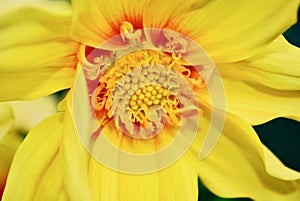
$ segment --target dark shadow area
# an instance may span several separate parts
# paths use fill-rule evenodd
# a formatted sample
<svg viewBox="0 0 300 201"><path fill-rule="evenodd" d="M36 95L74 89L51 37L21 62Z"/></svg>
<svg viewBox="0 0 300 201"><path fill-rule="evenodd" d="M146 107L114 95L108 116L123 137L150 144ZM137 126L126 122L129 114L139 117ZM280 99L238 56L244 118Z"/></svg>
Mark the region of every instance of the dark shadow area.
<svg viewBox="0 0 300 201"><path fill-rule="evenodd" d="M280 160L287 166L300 172L300 123L296 121L284 118L277 118L267 123L254 127L259 136L261 140Z"/></svg>
<svg viewBox="0 0 300 201"><path fill-rule="evenodd" d="M296 46L300 47L300 25L299 21L300 17L300 8L298 11L298 23L294 25L290 28L283 34L288 41L292 44Z"/></svg>

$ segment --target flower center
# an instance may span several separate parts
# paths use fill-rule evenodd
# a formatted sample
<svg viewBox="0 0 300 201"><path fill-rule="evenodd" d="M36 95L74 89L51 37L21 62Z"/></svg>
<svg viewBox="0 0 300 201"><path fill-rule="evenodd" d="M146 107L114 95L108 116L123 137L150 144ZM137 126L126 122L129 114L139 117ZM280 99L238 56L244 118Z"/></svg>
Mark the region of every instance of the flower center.
<svg viewBox="0 0 300 201"><path fill-rule="evenodd" d="M140 24L135 23L136 28L129 22L123 21L119 28L120 34L108 39L97 47L90 47L81 43L77 56L79 62L78 75L74 83L74 88L72 97L73 105L74 120L79 138L92 156L103 165L114 170L126 173L142 174L151 173L166 167L178 160L189 148L199 132L203 112L200 107L210 110L205 117L209 117L211 122L208 127L201 128L201 132L207 131L207 135L203 144L200 157L205 157L214 147L223 127L225 114L224 89L220 76L213 62L200 46L185 36L166 29L137 29Z"/></svg>
<svg viewBox="0 0 300 201"><path fill-rule="evenodd" d="M134 122L140 123L146 125L151 122L149 112L150 114L150 109L151 107L159 105L163 107L168 114L171 115L178 111L177 104L178 106L178 102L175 95L167 89L157 84L149 84L151 85L146 85L136 90L132 97L131 97L129 105L130 105L131 120ZM170 124L177 127L179 122L178 118L174 116L173 117L171 122L170 120Z"/></svg>
<svg viewBox="0 0 300 201"><path fill-rule="evenodd" d="M193 93L192 90L186 90L186 84L194 86L197 82L199 86L203 85L203 81L200 76L193 71L191 67L183 65L185 62L171 54L156 50L139 50L125 55L116 60L102 75L99 80L98 86L94 92L93 99L94 109L99 113L100 122L104 121L103 118L110 119L114 118L116 127L126 133L132 136L144 138L154 137L164 126L165 122L175 127L181 126L181 110L184 105L190 105L190 97Z"/></svg>

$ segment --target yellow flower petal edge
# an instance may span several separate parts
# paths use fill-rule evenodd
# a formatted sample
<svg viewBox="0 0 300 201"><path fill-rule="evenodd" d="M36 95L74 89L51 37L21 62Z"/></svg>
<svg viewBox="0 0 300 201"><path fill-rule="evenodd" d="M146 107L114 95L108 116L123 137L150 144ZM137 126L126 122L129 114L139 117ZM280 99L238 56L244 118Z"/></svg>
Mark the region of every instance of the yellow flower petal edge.
<svg viewBox="0 0 300 201"><path fill-rule="evenodd" d="M290 44L281 34L277 39L264 49L260 52L254 56L244 61L239 62L232 64L219 64L219 70L222 76L236 80L241 80L248 83L252 83L262 85L274 89L289 91L300 91L300 48L297 47Z"/></svg>
<svg viewBox="0 0 300 201"><path fill-rule="evenodd" d="M74 69L70 68L48 67L46 68L40 68L33 71L15 72L1 72L0 87L0 101L17 100L28 100L45 96L53 93L63 89L71 87L73 79L74 73Z"/></svg>
<svg viewBox="0 0 300 201"><path fill-rule="evenodd" d="M242 60L252 56L266 46L289 27L297 20L297 11L299 4L298 0L289 1L281 0L275 2L255 0L253 1L233 1L235 0L225 1L220 0L212 1L177 1L167 0L167 1L153 0L146 8L144 14L144 26L148 28L164 28L173 30L189 37L194 40L205 49L213 60L217 63L222 62L230 62ZM189 4L189 8L184 6Z"/></svg>
<svg viewBox="0 0 300 201"><path fill-rule="evenodd" d="M207 158L203 160L199 160L198 165L199 177L205 185L217 195L230 198L237 197L248 197L260 201L266 201L270 200L279 201L298 201L300 194L300 173L285 167L274 155L271 156L268 149L262 145L258 137L252 127L245 121L229 113L227 113L224 129L217 146ZM195 141L193 148L198 151L200 139ZM203 118L201 124L207 124L208 118ZM200 130L199 136L201 138L203 131Z"/></svg>
<svg viewBox="0 0 300 201"><path fill-rule="evenodd" d="M4 191L2 201L18 200L31 201L36 199L39 200L59 200L60 197L65 198L63 188L62 175L61 176L60 166L59 148L61 140L63 113L58 113L44 120L39 124L30 132L16 152L9 174L5 190ZM65 201L66 199L60 199Z"/></svg>
<svg viewBox="0 0 300 201"><path fill-rule="evenodd" d="M226 93L226 107L228 111L236 115L241 117L246 120L253 125L256 125L264 123L278 117L285 117L293 119L300 121L300 95L299 91L286 91L273 89L269 88L256 84L251 84L243 82L244 81L230 79L223 76L223 81Z"/></svg>
<svg viewBox="0 0 300 201"><path fill-rule="evenodd" d="M25 99L31 99L41 97L65 88L70 87L76 62L76 54L77 44L68 38L69 27L71 18L71 9L68 3L60 1L5 1L1 3L0 26L0 71L1 75L0 84L0 100Z"/></svg>
<svg viewBox="0 0 300 201"><path fill-rule="evenodd" d="M263 152L264 150L266 168L267 172L271 175L278 178L289 181L289 180L293 181L292 180L300 179L300 172L294 170L287 167L279 160L275 154L270 151L267 147L263 146Z"/></svg>

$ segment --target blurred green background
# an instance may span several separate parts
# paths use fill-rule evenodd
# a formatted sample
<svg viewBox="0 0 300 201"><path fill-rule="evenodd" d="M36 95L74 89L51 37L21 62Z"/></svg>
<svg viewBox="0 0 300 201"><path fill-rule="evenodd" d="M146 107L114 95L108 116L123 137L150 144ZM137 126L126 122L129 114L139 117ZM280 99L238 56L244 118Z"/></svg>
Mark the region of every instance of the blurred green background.
<svg viewBox="0 0 300 201"><path fill-rule="evenodd" d="M276 154L281 161L287 166L293 169L300 171L300 123L289 119L281 118L277 118L267 123L254 127L259 136L261 140L272 152ZM232 199L227 199L221 198L213 194L201 184L201 182L199 179L199 195L198 200L201 201L251 201L251 199L244 198ZM284 33L284 35L289 42L294 45L300 47L300 8L298 14L298 23L293 26Z"/></svg>

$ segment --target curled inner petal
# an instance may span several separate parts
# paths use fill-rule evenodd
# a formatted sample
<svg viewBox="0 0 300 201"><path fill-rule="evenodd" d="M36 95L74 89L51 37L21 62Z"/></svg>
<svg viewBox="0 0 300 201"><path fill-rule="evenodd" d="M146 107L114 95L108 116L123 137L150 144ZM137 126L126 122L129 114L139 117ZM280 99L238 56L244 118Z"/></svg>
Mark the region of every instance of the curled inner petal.
<svg viewBox="0 0 300 201"><path fill-rule="evenodd" d="M134 31L134 27L133 26L130 22L126 21L124 21L121 23L120 30L120 35L123 41L124 42L128 42L132 44L133 45L137 45L141 42L142 32L143 31L139 30Z"/></svg>

